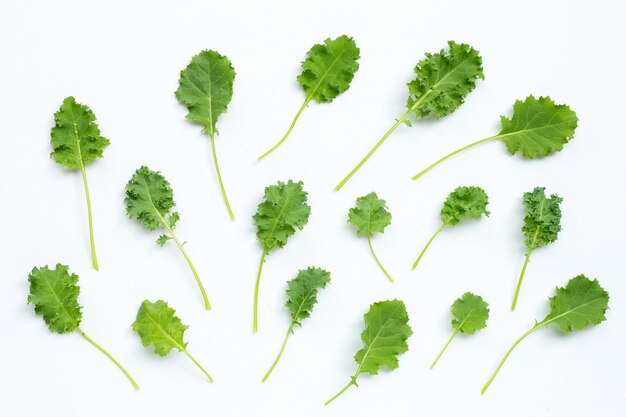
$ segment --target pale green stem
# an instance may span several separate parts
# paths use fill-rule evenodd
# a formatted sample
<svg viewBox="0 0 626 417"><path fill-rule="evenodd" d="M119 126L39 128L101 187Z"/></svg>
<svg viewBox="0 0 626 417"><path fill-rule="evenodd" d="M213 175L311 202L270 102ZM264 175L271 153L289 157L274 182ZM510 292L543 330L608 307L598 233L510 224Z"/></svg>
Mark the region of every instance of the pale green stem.
<svg viewBox="0 0 626 417"><path fill-rule="evenodd" d="M258 297L259 291L260 281L263 265L265 261L265 258L267 254L267 249L264 249L259 263L256 281L255 285L254 300L253 323L253 331L255 334L258 330Z"/></svg>
<svg viewBox="0 0 626 417"><path fill-rule="evenodd" d="M109 358L113 362L115 363L120 370L124 373L131 383L135 389L139 389L139 386L127 370L123 367L121 363L116 360L113 356L97 343L86 334L78 326L76 329L83 338L84 338Z"/></svg>
<svg viewBox="0 0 626 417"><path fill-rule="evenodd" d="M396 122L383 136L368 153L357 165L334 189L335 191L339 191L347 182L368 160L385 141L395 130L399 125L403 123L412 112L413 110L413 106L403 115L399 118Z"/></svg>
<svg viewBox="0 0 626 417"><path fill-rule="evenodd" d="M432 242L435 238L443 229L447 224L446 222L445 222L441 224L441 225L431 237L426 244L420 253L418 257L412 266L412 270L415 270L419 262Z"/></svg>
<svg viewBox="0 0 626 417"><path fill-rule="evenodd" d="M85 168L83 164L80 165L84 185L88 215L88 219L90 236L90 241L92 261L93 268L98 271L99 269L96 253L94 233L93 228L92 213L88 183Z"/></svg>
<svg viewBox="0 0 626 417"><path fill-rule="evenodd" d="M280 350L272 365L265 375L262 379L262 382L265 382L269 377L279 361L284 351L287 344L288 339L292 332L296 321L292 321L292 322L288 329L284 338L284 340Z"/></svg>
<svg viewBox="0 0 626 417"><path fill-rule="evenodd" d="M433 362L430 367L431 371L434 368L438 361L441 357L454 338L459 332L459 331L460 330L456 329L449 339L440 352Z"/></svg>
<svg viewBox="0 0 626 417"><path fill-rule="evenodd" d="M214 135L213 131L209 131L209 133L211 144L212 154L216 171L221 192L224 201L229 214L231 220L235 221L235 218L232 210L226 193L218 163L215 145Z"/></svg>
<svg viewBox="0 0 626 417"><path fill-rule="evenodd" d="M184 248L183 244L179 240L173 230L165 220L162 216L160 216L162 223L168 231L186 260L192 272L201 292L206 310L210 310L211 306L204 288L199 276L190 258Z"/></svg>
<svg viewBox="0 0 626 417"><path fill-rule="evenodd" d="M214 380L202 366L187 350L183 348L182 351L184 353L191 359L194 363L204 374L209 380L212 383Z"/></svg>
<svg viewBox="0 0 626 417"><path fill-rule="evenodd" d="M393 279L383 266L381 262L380 262L373 249L370 236L368 236L368 244L372 255L379 267L389 280L389 281L393 283L394 281Z"/></svg>
<svg viewBox="0 0 626 417"><path fill-rule="evenodd" d="M356 385L356 375L355 375L346 386L345 386L336 394L325 403L324 406L326 406L329 404L341 395L349 388L353 385Z"/></svg>
<svg viewBox="0 0 626 417"><path fill-rule="evenodd" d="M535 326L521 336L508 350L503 358L500 362L496 369L481 391L481 395L485 393L497 375L504 363L511 353L516 346L524 339L538 328L545 324L547 322L543 321L542 322L536 323Z"/></svg>
<svg viewBox="0 0 626 417"><path fill-rule="evenodd" d="M281 139L271 148L266 152L259 157L258 158L259 161L266 157L280 146L287 138L290 134L294 127L298 119L303 111L307 106L310 101L311 101L312 97L307 97L302 105L296 114L292 122L287 131Z"/></svg>
<svg viewBox="0 0 626 417"><path fill-rule="evenodd" d="M523 279L529 260L532 251L530 248L525 255L525 259L518 281L511 308L512 311L514 311L516 307L517 302L521 287Z"/></svg>
<svg viewBox="0 0 626 417"><path fill-rule="evenodd" d="M429 166L425 169L413 176L412 179L415 180L419 178L435 167L442 162L451 157L465 150L480 144L500 138L499 134L494 136L489 137L470 144L459 149L441 158L434 163Z"/></svg>

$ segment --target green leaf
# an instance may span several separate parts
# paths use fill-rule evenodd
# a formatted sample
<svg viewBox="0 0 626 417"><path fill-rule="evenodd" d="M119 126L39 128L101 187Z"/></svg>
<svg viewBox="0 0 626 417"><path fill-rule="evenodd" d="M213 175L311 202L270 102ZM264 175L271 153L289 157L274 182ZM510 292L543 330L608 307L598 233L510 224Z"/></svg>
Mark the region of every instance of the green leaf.
<svg viewBox="0 0 626 417"><path fill-rule="evenodd" d="M175 205L173 194L170 184L160 172L151 170L145 166L141 166L135 172L126 186L126 196L125 198L126 210L129 217L136 219L149 230L155 230L160 227L165 227L164 223L166 218L170 217L170 211ZM178 213L171 214L174 221L168 224L174 225L179 218Z"/></svg>
<svg viewBox="0 0 626 417"><path fill-rule="evenodd" d="M228 58L213 50L204 50L192 58L191 63L180 73L179 86L175 94L180 103L186 106L188 110L187 119L203 126L203 132L208 133L211 141L211 149L217 177L224 202L231 220L235 218L229 202L218 163L214 137L215 133L219 133L216 128L216 124L220 115L225 113L233 95L233 84L235 76L234 68Z"/></svg>
<svg viewBox="0 0 626 417"><path fill-rule="evenodd" d="M467 292L452 303L451 310L453 318L451 322L452 326L455 330L429 368L433 369L454 338L456 337L459 332L470 335L486 327L486 323L489 316L489 306L480 296Z"/></svg>
<svg viewBox="0 0 626 417"><path fill-rule="evenodd" d="M449 194L444 204L440 214L443 223L453 226L457 224L461 221L468 218L479 219L482 215L489 216L490 212L486 208L488 204L488 196L482 188L473 186L463 186L457 188Z"/></svg>
<svg viewBox="0 0 626 417"><path fill-rule="evenodd" d="M544 187L536 187L533 191L524 193L523 199L523 203L526 209L526 213L522 230L527 251L517 285L513 300L511 309L515 311L524 276L530 259L531 254L535 248L544 246L557 240L559 231L561 230L560 222L561 216L560 204L563 200L558 196L553 194L550 198L546 198Z"/></svg>
<svg viewBox="0 0 626 417"><path fill-rule="evenodd" d="M287 283L288 287L286 291L288 300L285 304L291 315L291 323L286 332L282 346L278 354L270 368L262 379L262 383L267 380L277 365L285 349L289 337L293 332L295 325L301 326L301 321L309 317L315 304L317 303L317 292L325 287L330 281L330 273L320 268L310 267L305 270L300 270L295 278L291 280Z"/></svg>
<svg viewBox="0 0 626 417"><path fill-rule="evenodd" d="M578 123L577 114L566 105L556 105L550 97L540 97L536 99L531 94L523 101L517 100L513 106L513 114L511 118L501 116L502 130L498 135L505 144L509 152L513 154L519 151L526 158L533 159L547 156L562 150L563 146L570 141L573 136Z"/></svg>
<svg viewBox="0 0 626 417"><path fill-rule="evenodd" d="M296 78L308 97L320 103L330 103L339 95L348 89L353 78L359 67L358 61L360 57L360 51L354 40L345 34L334 39L327 38L323 44L316 44L308 51L306 59L302 63L302 73Z"/></svg>
<svg viewBox="0 0 626 417"><path fill-rule="evenodd" d="M49 269L48 266L33 269L28 277L30 285L30 293L28 297L28 303L33 304L36 314L42 316L51 331L59 333L68 333L77 329L82 319L81 307L78 302L78 296L81 288L77 285L78 275L69 273L69 266L57 264L54 270Z"/></svg>
<svg viewBox="0 0 626 417"><path fill-rule="evenodd" d="M411 269L415 270L426 251L435 238L447 225L454 226L463 220L468 218L479 219L482 215L489 216L490 212L486 208L488 204L488 197L483 189L479 187L469 186L465 186L457 188L449 194L443 205L440 215L442 222L440 226L430 238L418 256Z"/></svg>
<svg viewBox="0 0 626 417"><path fill-rule="evenodd" d="M462 333L471 335L480 330L485 328L489 315L489 306L480 296L467 292L463 296L455 301L450 309L453 316L452 327Z"/></svg>
<svg viewBox="0 0 626 417"><path fill-rule="evenodd" d="M302 229L307 224L310 213L310 207L307 202L307 193L303 189L303 183L290 180L286 183L280 182L274 185L266 187L264 195L265 199L258 207L257 213L252 217L257 228L257 238L266 251L284 247L288 240L298 229Z"/></svg>
<svg viewBox="0 0 626 417"><path fill-rule="evenodd" d="M101 135L100 130L96 122L96 117L89 107L76 102L74 96L65 98L60 108L54 115L55 125L51 130L51 142L53 149L51 156L56 162L70 169L77 169L103 156L104 148L110 144L109 140Z"/></svg>
<svg viewBox="0 0 626 417"><path fill-rule="evenodd" d="M167 356L172 349L176 349L190 358L199 369L203 372L211 383L213 379L194 357L188 352L187 347L188 343L184 341L184 334L188 326L184 325L180 319L175 315L176 311L168 306L166 302L162 300L158 300L154 303L144 299L139 309L135 320L132 325L132 329L138 334L144 347L153 346L154 352L160 356Z"/></svg>
<svg viewBox="0 0 626 417"><path fill-rule="evenodd" d="M372 256L381 270L393 284L394 281L380 261L373 248L371 241L371 237L377 233L383 233L385 228L391 223L391 215L387 209L385 200L379 199L376 193L372 192L365 196L357 198L356 206L350 209L348 215L348 222L356 227L357 235L368 237L368 243Z"/></svg>
<svg viewBox="0 0 626 417"><path fill-rule="evenodd" d="M564 199L554 194L547 198L545 194L545 187L536 187L533 191L524 193L523 199L523 203L526 209L526 214L522 229L526 246L530 250L549 244L557 240L558 234L561 230L560 220L561 216L560 204Z"/></svg>
<svg viewBox="0 0 626 417"><path fill-rule="evenodd" d="M556 289L556 294L550 298L550 312L543 321L546 325L552 323L556 324L562 332L569 333L575 330L581 330L587 327L596 325L606 320L605 314L608 308L609 295L607 291L602 288L596 279L592 280L581 274L570 280L565 287Z"/></svg>
<svg viewBox="0 0 626 417"><path fill-rule="evenodd" d="M202 126L204 131L212 135L216 130L216 124L220 115L225 113L233 95L233 84L235 76L235 71L229 59L215 51L205 50L193 57L189 65L180 73L179 86L175 93L177 100L188 108L187 119Z"/></svg>
<svg viewBox="0 0 626 417"><path fill-rule="evenodd" d="M397 300L389 300L373 303L368 311L364 316L366 326L361 335L364 347L355 354L354 358L358 365L357 371L351 378L350 382L323 405L328 405L353 385L357 386L357 378L362 373L367 373L371 375L377 375L381 368L385 368L390 371L398 368L398 356L408 350L407 340L414 333L408 323L408 315L404 302Z"/></svg>
<svg viewBox="0 0 626 417"><path fill-rule="evenodd" d="M361 335L364 347L355 354L354 358L358 365L357 373L354 378L360 373L366 373L376 376L382 367L392 370L398 368L398 356L408 350L407 340L413 333L411 328L408 324L408 315L404 302L397 299L373 303L368 312L364 316L366 326Z"/></svg>
<svg viewBox="0 0 626 417"><path fill-rule="evenodd" d="M391 223L391 215L387 209L385 200L379 199L375 191L356 199L356 207L349 209L348 222L357 228L357 235L371 237L377 233L383 233L385 228Z"/></svg>
<svg viewBox="0 0 626 417"><path fill-rule="evenodd" d="M497 140L503 140L510 154L520 151L525 158L532 159L547 156L562 150L564 144L568 143L573 137L578 121L576 113L566 105L556 105L550 97L542 97L535 99L531 94L523 101L517 100L513 107L513 115L511 119L501 116L502 130L496 135L479 140L454 151L439 159L412 177L412 179L416 180L447 159L465 150L481 144Z"/></svg>
<svg viewBox="0 0 626 417"><path fill-rule="evenodd" d="M315 267L310 267L305 270L300 270L295 278L291 280L287 283L288 287L286 291L287 297L287 301L285 305L291 314L292 323L301 326L301 321L309 317L315 304L317 303L317 292L325 287L330 281L330 273L323 269Z"/></svg>
<svg viewBox="0 0 626 417"><path fill-rule="evenodd" d="M258 158L260 160L266 157L279 147L289 136L300 116L311 100L321 103L330 103L339 95L347 90L359 66L360 51L353 39L344 35L332 40L328 37L323 44L316 44L309 51L306 58L302 63L302 72L297 78L306 95L305 99L285 134L276 144Z"/></svg>
<svg viewBox="0 0 626 417"><path fill-rule="evenodd" d="M606 320L605 314L608 308L609 295L607 291L602 288L596 279L592 280L581 274L569 280L565 287L557 288L554 296L549 299L550 307L550 312L541 322L536 322L534 326L515 341L506 353L494 372L480 392L484 394L495 378L511 353L520 342L539 328L545 327L553 323L564 333L568 334L574 331L597 325Z"/></svg>
<svg viewBox="0 0 626 417"><path fill-rule="evenodd" d="M408 84L409 92L409 97L407 101L407 110L379 140L365 156L335 187L335 191L339 191L356 173L397 128L403 124L412 125L408 119L412 113L418 120L431 116L435 118L441 118L453 112L462 105L466 97L475 87L477 79L484 79L482 64L482 59L477 51L467 44L458 44L450 40L448 52L442 49L439 53L429 54L417 64L414 70L416 78Z"/></svg>
<svg viewBox="0 0 626 417"><path fill-rule="evenodd" d="M174 240L192 272L202 295L205 308L210 310L210 304L202 283L194 265L174 231L176 224L180 217L178 212L170 212L175 205L173 194L170 184L160 172L151 170L145 166L141 166L133 175L127 184L125 201L127 214L132 219L136 219L150 231L163 228L168 232L169 236L164 234L159 237L156 242L159 246L163 246L168 240Z"/></svg>
<svg viewBox="0 0 626 417"><path fill-rule="evenodd" d="M100 134L100 130L96 122L96 118L90 108L85 105L76 102L72 96L65 98L60 108L54 115L55 125L51 130L51 142L53 149L51 156L56 162L70 169L80 169L82 176L85 193L90 236L90 244L93 269L99 270L96 252L90 195L86 172L85 165L103 156L103 150L111 142Z"/></svg>
<svg viewBox="0 0 626 417"><path fill-rule="evenodd" d="M174 348L184 352L188 344L184 341L184 333L188 327L175 315L175 310L169 307L165 301L161 300L154 302L144 300L139 308L136 319L132 325L132 329L140 336L143 346L148 347L152 345L155 353L161 356L166 356Z"/></svg>
<svg viewBox="0 0 626 417"><path fill-rule="evenodd" d="M407 84L409 89L409 98L406 105L415 115L419 119L431 116L438 118L443 117L453 112L464 103L464 98L475 88L477 79L484 79L482 60L478 51L466 44L458 44L453 41L448 41L448 50L442 49L439 53L425 54L426 58L420 61L414 69L416 76L414 80Z"/></svg>
<svg viewBox="0 0 626 417"><path fill-rule="evenodd" d="M58 263L53 271L47 266L33 269L27 278L30 284L30 293L28 297L28 303L33 304L36 315L41 315L51 331L62 334L76 331L93 346L108 357L127 377L136 390L140 388L126 369L106 350L91 338L79 327L82 319L82 308L77 301L81 289L77 284L79 276L69 272L68 266Z"/></svg>

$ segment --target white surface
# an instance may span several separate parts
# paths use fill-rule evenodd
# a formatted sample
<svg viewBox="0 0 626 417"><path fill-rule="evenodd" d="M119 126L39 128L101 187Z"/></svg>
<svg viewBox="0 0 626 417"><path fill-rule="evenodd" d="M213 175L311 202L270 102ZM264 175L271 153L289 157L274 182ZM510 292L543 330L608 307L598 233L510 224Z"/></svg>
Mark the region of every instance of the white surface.
<svg viewBox="0 0 626 417"><path fill-rule="evenodd" d="M624 4L615 1L437 2L396 2L316 1L296 6L294 2L103 2L99 6L89 2L5 1L0 6L0 116L2 123L0 166L3 228L1 250L5 270L0 281L2 343L0 349L0 413L4 416L134 416L138 415L297 416L397 415L624 416L626 409L626 285L623 262L626 239L622 119L624 106ZM413 66L425 53L442 48L448 39L470 43L482 53L486 76L459 111L441 121L402 126L339 194L330 190L403 112ZM408 178L443 153L498 131L498 115L509 114L514 99L546 93L576 110L581 120L574 140L558 155L534 162L508 156L500 142L484 145L445 163L416 183ZM219 122L218 152L237 222L228 221L210 158L210 140L184 118L186 110L174 97L179 72L194 54L207 47L227 55L236 67L235 94L227 114ZM88 170L101 272L91 270L81 175L69 173L49 159L52 116L68 94L91 106L111 147ZM303 56L314 43L345 33L354 36L362 52L361 67L348 92L329 105L311 105L281 149L260 164L254 160L281 136L304 98L295 80ZM28 273L33 266L65 262L80 276L83 329L124 363L142 387L136 393L116 367L77 335L52 335L26 302ZM205 313L191 273L173 244L159 249L152 234L124 216L123 186L141 163L163 172L172 185L182 218L177 228L204 282L214 309ZM326 409L321 404L348 381L356 367L351 356L359 349L363 315L371 302L396 297L405 300L415 333L397 371L359 379L359 384ZM253 284L260 252L251 219L266 185L291 178L303 180L313 209L308 226L268 258L262 279L259 335L251 333ZM607 323L564 338L556 329L539 330L518 347L484 398L478 392L511 342L545 314L552 290L580 272L599 279L611 296ZM508 312L523 256L521 194L539 184L563 197L563 231L555 244L536 251L529 266L516 313ZM190 327L186 335L190 350L217 380L212 386L182 353L160 358L143 348L130 327L141 301L165 298ZM285 282L309 264L330 269L333 282L321 295L312 317L295 333L268 384L259 381L275 357L289 320L283 305ZM491 217L442 232L414 274L408 271L414 257L438 224L438 211L445 196L457 185L482 185L490 196ZM398 282L392 286L375 266L364 241L345 222L355 198L373 190L386 199L394 218L386 233L373 240L379 255ZM457 337L434 371L427 368L450 333L449 304L468 289L480 294L492 305L488 329L470 337Z"/></svg>

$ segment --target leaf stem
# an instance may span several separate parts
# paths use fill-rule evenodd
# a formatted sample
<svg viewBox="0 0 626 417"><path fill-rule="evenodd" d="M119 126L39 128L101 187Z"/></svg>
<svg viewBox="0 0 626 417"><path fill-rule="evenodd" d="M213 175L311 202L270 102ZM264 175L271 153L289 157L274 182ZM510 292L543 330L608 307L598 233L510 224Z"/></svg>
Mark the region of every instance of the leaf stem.
<svg viewBox="0 0 626 417"><path fill-rule="evenodd" d="M202 366L187 350L183 348L182 351L184 353L191 359L194 363L204 374L209 380L211 383L215 381L213 379L208 373Z"/></svg>
<svg viewBox="0 0 626 417"><path fill-rule="evenodd" d="M301 114L311 100L313 96L308 96L305 100L303 104L298 111L295 116L292 122L287 131L281 139L271 148L257 159L259 161L266 157L280 146L287 138L289 136Z"/></svg>
<svg viewBox="0 0 626 417"><path fill-rule="evenodd" d="M449 339L440 352L433 362L430 367L431 371L434 368L438 361L445 351L455 337L459 332L459 331L460 330L456 329Z"/></svg>
<svg viewBox="0 0 626 417"><path fill-rule="evenodd" d="M522 283L529 260L532 251L530 248L525 255L525 259L518 281L511 308L511 312L515 310Z"/></svg>
<svg viewBox="0 0 626 417"><path fill-rule="evenodd" d="M436 162L432 164L425 169L413 176L412 179L415 180L419 178L435 167L442 162L451 157L465 150L480 144L500 138L499 134L472 143L454 151L436 161Z"/></svg>
<svg viewBox="0 0 626 417"><path fill-rule="evenodd" d="M347 182L368 160L385 141L396 129L399 125L403 123L412 112L414 108L410 108L406 113L402 115L374 146L367 154L354 168L342 181L335 186L334 190L339 191Z"/></svg>
<svg viewBox="0 0 626 417"><path fill-rule="evenodd" d="M167 223L161 215L162 222L174 240L187 262L192 272L201 292L206 310L210 310L211 308L208 298L202 283L196 270L190 258L184 248L182 243L179 240L171 227Z"/></svg>
<svg viewBox="0 0 626 417"><path fill-rule="evenodd" d="M124 373L131 383L135 389L139 389L139 386L133 378L125 368L109 353L102 347L92 339L88 335L84 333L80 327L75 328L83 338L84 338L99 350L106 355L109 359L115 363L120 370Z"/></svg>
<svg viewBox="0 0 626 417"><path fill-rule="evenodd" d="M253 325L253 331L255 334L258 330L258 297L259 291L260 281L263 265L265 261L265 258L268 252L264 247L261 257L258 268L257 276L255 286L254 298Z"/></svg>
<svg viewBox="0 0 626 417"><path fill-rule="evenodd" d="M262 382L265 382L269 377L279 361L283 353L287 343L289 337L293 331L294 326L296 321L292 321L288 329L284 338L284 340L280 350L272 365L265 375L262 380Z"/></svg>
<svg viewBox="0 0 626 417"><path fill-rule="evenodd" d="M390 282L394 283L393 279L383 266L381 262L379 260L374 251L371 241L371 236L368 236L368 243L370 251L372 255L379 267L389 280Z"/></svg>
<svg viewBox="0 0 626 417"><path fill-rule="evenodd" d="M222 196L229 214L231 220L234 222L235 218L228 199L223 182L218 162L215 145L214 134L213 130L210 130L209 133L211 144L212 154L215 167Z"/></svg>
<svg viewBox="0 0 626 417"><path fill-rule="evenodd" d="M83 163L81 163L80 167L84 185L86 200L88 214L88 218L90 237L90 241L92 261L93 268L99 271L99 267L97 259L96 252L94 234L93 228L92 213L89 190L85 167Z"/></svg>
<svg viewBox="0 0 626 417"><path fill-rule="evenodd" d="M516 346L529 335L537 329L545 324L547 322L543 321L542 322L536 323L530 330L525 333L518 339L515 342L508 350L502 359L494 372L490 378L484 386L481 391L481 395L483 395L489 387L497 375L504 363L511 353Z"/></svg>
<svg viewBox="0 0 626 417"><path fill-rule="evenodd" d="M356 377L357 376L353 377L352 378L348 384L344 386L341 390L327 401L324 404L325 407L341 395L349 388L353 385L357 385L355 381Z"/></svg>
<svg viewBox="0 0 626 417"><path fill-rule="evenodd" d="M420 253L418 257L412 266L411 270L415 270L419 262L425 253L427 249L435 238L443 229L447 224L448 223L444 222L441 225L435 232L428 241Z"/></svg>

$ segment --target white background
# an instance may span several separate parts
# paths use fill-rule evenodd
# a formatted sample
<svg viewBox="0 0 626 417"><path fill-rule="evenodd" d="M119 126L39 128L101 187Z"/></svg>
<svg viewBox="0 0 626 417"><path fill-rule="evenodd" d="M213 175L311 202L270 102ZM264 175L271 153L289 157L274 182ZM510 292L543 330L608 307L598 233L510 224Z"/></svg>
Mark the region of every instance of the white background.
<svg viewBox="0 0 626 417"><path fill-rule="evenodd" d="M624 102L624 5L618 1L433 2L318 1L312 2L133 2L3 1L0 7L0 138L1 254L6 269L1 278L0 413L4 416L134 416L138 415L299 416L395 415L622 416L626 413L626 287L623 262L626 245L623 120ZM427 52L440 50L449 39L470 43L482 53L486 77L457 112L444 119L401 127L339 194L331 190L403 112L414 65ZM449 161L415 183L409 177L446 152L499 131L499 114L509 115L515 99L544 94L575 109L581 121L574 139L560 154L532 162L508 156L502 143L485 144ZM174 99L179 72L202 49L216 49L230 58L237 72L234 96L227 113L219 121L218 154L237 220L230 222L221 199L210 156L210 140L184 118L187 110ZM104 135L112 141L103 159L88 167L101 272L91 270L84 198L80 174L68 172L49 158L52 116L68 94L93 108ZM330 104L310 104L286 144L260 164L254 159L281 137L305 97L294 79L307 50L315 43L346 33L361 47L361 66L349 90ZM136 393L118 369L77 334L53 335L27 303L27 275L33 266L65 262L80 276L83 329L124 363L142 387ZM174 244L161 249L153 242L158 237L124 215L124 184L142 163L162 172L172 184L181 218L177 228L207 288L214 310L205 313L191 273ZM251 333L253 284L260 252L251 218L266 186L290 178L304 181L313 211L307 226L267 259L261 286L260 334ZM361 377L359 383L326 409L322 403L346 383L356 368L352 356L359 348L362 317L371 302L398 297L406 302L414 333L396 371ZM485 396L478 393L508 346L546 312L553 289L579 273L598 278L612 296L605 324L563 337L554 327L538 331L519 346ZM556 243L533 253L516 313L508 311L523 257L521 194L539 185L563 197L563 229ZM166 299L188 326L188 348L217 380L211 385L184 355L174 352L164 359L143 348L130 327L142 299ZM279 365L266 385L259 382L277 352L290 318L283 305L285 282L309 264L331 270L333 283L321 293L313 315L293 336ZM415 273L409 271L413 259L439 223L438 212L447 194L458 185L481 185L490 196L491 217L441 232ZM345 218L356 197L374 191L387 200L393 224L372 243L397 282L390 285L371 259L365 240L357 237ZM492 306L487 330L455 340L433 372L427 368L451 332L449 305L466 290L481 294Z"/></svg>

